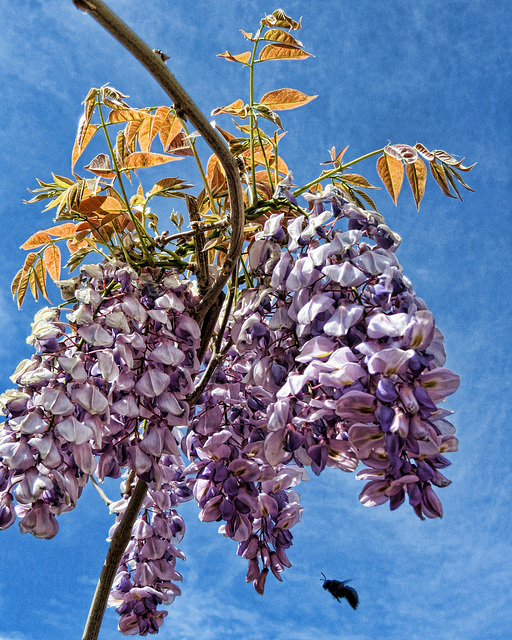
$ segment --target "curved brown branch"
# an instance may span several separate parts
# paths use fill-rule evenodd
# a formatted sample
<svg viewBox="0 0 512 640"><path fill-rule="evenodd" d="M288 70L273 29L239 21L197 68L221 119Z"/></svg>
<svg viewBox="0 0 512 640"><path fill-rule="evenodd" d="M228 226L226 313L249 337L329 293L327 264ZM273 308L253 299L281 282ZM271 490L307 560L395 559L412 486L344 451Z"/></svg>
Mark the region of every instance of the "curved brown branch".
<svg viewBox="0 0 512 640"><path fill-rule="evenodd" d="M167 67L161 56L146 45L102 0L72 0L77 7L88 13L128 50L151 74L171 99L180 117L187 117L219 159L225 171L228 187L231 216L231 239L227 254L219 276L205 295L195 313L195 317L200 325L211 305L215 302L228 280L236 264L243 242L244 212L243 192L236 161L222 139Z"/></svg>
<svg viewBox="0 0 512 640"><path fill-rule="evenodd" d="M124 552L130 539L132 528L142 504L147 491L147 486L145 482L138 480L130 499L126 510L112 538L102 571L96 589L83 635L82 640L97 640L102 621L111 587Z"/></svg>

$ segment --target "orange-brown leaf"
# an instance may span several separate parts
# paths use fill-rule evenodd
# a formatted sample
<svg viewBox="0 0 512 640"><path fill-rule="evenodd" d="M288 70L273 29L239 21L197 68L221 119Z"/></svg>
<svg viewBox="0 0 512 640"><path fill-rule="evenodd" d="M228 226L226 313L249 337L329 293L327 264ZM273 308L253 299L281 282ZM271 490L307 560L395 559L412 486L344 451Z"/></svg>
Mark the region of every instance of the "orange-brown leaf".
<svg viewBox="0 0 512 640"><path fill-rule="evenodd" d="M42 260L39 260L36 264L33 271L35 278L35 282L37 287L45 298L47 300L50 302L47 292L46 285L46 272Z"/></svg>
<svg viewBox="0 0 512 640"><path fill-rule="evenodd" d="M127 109L118 109L110 112L109 117L109 123L116 123L132 121L142 121L148 115L146 111L141 110Z"/></svg>
<svg viewBox="0 0 512 640"><path fill-rule="evenodd" d="M277 45L273 44L269 44L262 48L259 55L259 61L274 60L283 59L294 60L305 59L313 55L300 48L295 46L282 44Z"/></svg>
<svg viewBox="0 0 512 640"><path fill-rule="evenodd" d="M227 189L227 186L225 173L216 155L212 155L209 159L207 166L207 179L209 187L213 194L220 192Z"/></svg>
<svg viewBox="0 0 512 640"><path fill-rule="evenodd" d="M31 270L29 274L29 279L30 289L33 296L36 301L39 299L37 283L36 281L35 270Z"/></svg>
<svg viewBox="0 0 512 640"><path fill-rule="evenodd" d="M213 116L220 114L228 114L236 116L246 117L247 113L247 109L244 104L243 100L239 99L234 102L226 106L217 108L212 111L211 114Z"/></svg>
<svg viewBox="0 0 512 640"><path fill-rule="evenodd" d="M397 160L391 156L384 154L377 160L377 169L378 173L396 206L398 196L403 182L404 169L401 161Z"/></svg>
<svg viewBox="0 0 512 640"><path fill-rule="evenodd" d="M54 282L60 280L61 262L61 253L59 247L55 245L51 245L45 249L42 260L44 267L48 273L50 277Z"/></svg>
<svg viewBox="0 0 512 640"><path fill-rule="evenodd" d="M102 153L93 158L89 164L84 167L85 169L90 171L96 175L107 179L111 179L116 177L115 171L113 171L111 166L110 157Z"/></svg>
<svg viewBox="0 0 512 640"><path fill-rule="evenodd" d="M27 288L29 283L30 273L28 270L22 277L17 291L17 303L18 307L21 307L23 301L26 294Z"/></svg>
<svg viewBox="0 0 512 640"><path fill-rule="evenodd" d="M420 202L424 194L427 172L425 163L419 158L414 163L406 164L406 174L413 193L417 208L419 211Z"/></svg>
<svg viewBox="0 0 512 640"><path fill-rule="evenodd" d="M138 137L140 148L142 152L149 152L150 147L153 139L157 132L153 132L153 116L148 114L142 122L140 127L138 131Z"/></svg>
<svg viewBox="0 0 512 640"><path fill-rule="evenodd" d="M281 43L297 47L303 47L302 43L297 40L287 32L280 29L269 29L262 38L265 40L272 41Z"/></svg>
<svg viewBox="0 0 512 640"><path fill-rule="evenodd" d="M193 156L193 151L190 145L190 142L186 135L184 131L179 131L176 136L170 140L165 151L173 155L186 156Z"/></svg>
<svg viewBox="0 0 512 640"><path fill-rule="evenodd" d="M27 273L30 269L34 263L37 257L38 256L34 253L29 253L26 258L24 263L23 270L24 273Z"/></svg>
<svg viewBox="0 0 512 640"><path fill-rule="evenodd" d="M182 130L183 126L180 120L169 107L159 107L155 113L154 118L154 128L158 133L164 151L166 151L169 144L174 137Z"/></svg>
<svg viewBox="0 0 512 640"><path fill-rule="evenodd" d="M266 15L264 19L261 21L264 26L271 27L278 27L295 30L301 29L301 19L297 22L290 17L281 9L277 9L269 16Z"/></svg>
<svg viewBox="0 0 512 640"><path fill-rule="evenodd" d="M350 184L365 188L372 189L379 189L379 187L376 187L370 183L368 181L365 177L358 174L342 174L342 180L350 183Z"/></svg>
<svg viewBox="0 0 512 640"><path fill-rule="evenodd" d="M23 273L23 268L18 271L13 280L11 284L11 292L14 299L14 296L17 290L22 277L24 272Z"/></svg>
<svg viewBox="0 0 512 640"><path fill-rule="evenodd" d="M48 233L44 231L39 231L32 235L20 248L24 249L26 250L45 245L46 243L50 242L51 239Z"/></svg>
<svg viewBox="0 0 512 640"><path fill-rule="evenodd" d="M283 88L266 93L261 99L261 103L266 105L274 111L295 109L310 102L318 96L309 96L297 90L288 88Z"/></svg>
<svg viewBox="0 0 512 640"><path fill-rule="evenodd" d="M237 62L237 63L246 64L249 62L251 55L251 51L244 52L240 54L232 54L228 51L224 52L226 53L218 54L217 53L217 57L222 57L230 61Z"/></svg>
<svg viewBox="0 0 512 640"><path fill-rule="evenodd" d="M85 129L77 135L72 152L72 163L71 170L73 171L75 165L78 159L85 149L95 134L99 127L95 125L89 123Z"/></svg>
<svg viewBox="0 0 512 640"><path fill-rule="evenodd" d="M126 160L125 168L136 169L160 165L166 163L173 161L180 160L181 158L150 152L136 152L129 155Z"/></svg>
<svg viewBox="0 0 512 640"><path fill-rule="evenodd" d="M125 128L125 136L127 149L133 152L135 148L136 140L136 136L141 126L143 119L139 120L130 121Z"/></svg>
<svg viewBox="0 0 512 640"><path fill-rule="evenodd" d="M118 212L124 209L124 205L115 198L110 196L92 196L82 200L78 208L78 212L86 216L93 215L103 215L110 212ZM80 224L75 230L75 232L79 230Z"/></svg>

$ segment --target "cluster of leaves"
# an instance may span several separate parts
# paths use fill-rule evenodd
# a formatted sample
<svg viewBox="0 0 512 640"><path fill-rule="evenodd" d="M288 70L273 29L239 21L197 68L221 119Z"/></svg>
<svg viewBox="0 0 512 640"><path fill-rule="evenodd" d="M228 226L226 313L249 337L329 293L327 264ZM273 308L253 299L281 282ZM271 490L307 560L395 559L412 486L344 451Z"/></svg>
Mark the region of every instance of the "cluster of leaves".
<svg viewBox="0 0 512 640"><path fill-rule="evenodd" d="M358 162L377 155L377 170L395 205L406 173L418 209L424 193L428 160L433 177L446 195L460 198L461 173L471 170L445 151L429 151L422 145L391 144L344 163L347 148L329 150L328 169L298 188L278 146L285 134L279 112L306 105L315 98L292 88L276 89L254 99L254 69L259 62L301 60L311 57L294 34L302 25L279 10L263 18L256 33L241 32L253 50L220 56L249 69L249 100L238 99L211 114L232 116L237 135L215 126L237 158L245 201L244 245L224 296L205 318L196 312L204 294L222 266L230 243L230 203L225 172L216 155L201 158L198 136L172 107L131 108L124 94L109 86L91 89L85 99L71 158L72 179L54 174L52 182L40 182L30 202L49 201L43 211L55 211L54 226L34 233L21 247L29 252L11 287L19 306L29 290L48 299L47 274L58 286L69 310L67 330L58 308L43 310L33 326L34 357L21 363L12 379L19 387L1 396L6 419L0 440L0 528L8 528L19 515L23 531L50 538L57 532L55 516L73 508L87 480L130 473L122 485L123 499L113 507L120 523L137 478L149 488L118 571L110 601L121 616L120 629L127 634L157 633L166 614L156 608L178 596L176 558L184 557L174 545L184 534L184 525L175 508L193 496L199 504L201 520L221 522L220 532L238 542L238 553L249 561L247 577L261 594L270 571L278 578L290 562L285 551L292 545L291 527L300 520L302 509L295 487L307 477L306 466L318 476L327 466L353 472L361 461L367 468L358 475L368 481L359 497L367 507L387 503L395 510L407 498L419 517L442 517L442 506L432 487L450 483L439 470L450 464L443 454L458 448L453 429L437 404L457 388L459 378L444 367L443 338L424 302L417 297L394 255L401 238L387 226L367 191L377 188L362 175L346 171ZM188 157L194 157L204 186L194 197L189 192L193 185L178 176L162 178L145 191L137 172ZM188 229L182 211L170 213L176 233L159 229L159 218L149 206L154 197L175 198L188 209ZM74 167L98 131L103 131L108 151L94 156L83 169L94 177L80 177ZM71 253L65 267L81 275L61 281L61 241Z"/></svg>

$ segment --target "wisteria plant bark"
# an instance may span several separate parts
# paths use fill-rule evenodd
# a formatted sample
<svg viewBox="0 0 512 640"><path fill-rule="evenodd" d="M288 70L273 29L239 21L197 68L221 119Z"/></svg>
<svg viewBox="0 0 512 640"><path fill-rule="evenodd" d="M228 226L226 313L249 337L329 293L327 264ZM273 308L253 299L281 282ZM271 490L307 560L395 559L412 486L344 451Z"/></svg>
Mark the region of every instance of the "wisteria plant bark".
<svg viewBox="0 0 512 640"><path fill-rule="evenodd" d="M178 547L186 529L178 507L187 500L197 500L201 521L219 521L221 534L238 542L238 554L248 561L247 581L262 595L269 571L281 582L293 538L291 528L302 518L297 486L312 472L318 476L328 467L352 473L362 463L357 477L366 481L359 498L366 507L388 503L393 511L407 500L421 519L442 517L442 505L433 488L451 483L440 471L450 464L444 454L458 449L453 427L438 404L458 388L458 377L445 367L443 337L427 307L404 274L395 253L401 237L388 227L367 191L375 188L360 174L347 171L351 166L377 155L377 171L396 205L405 173L418 209L425 189L428 161L431 174L445 195L460 198L460 188L469 189L461 174L472 169L442 150L429 151L424 145L391 144L352 160L343 161L347 148L329 151L328 168L300 187L280 154L279 142L284 134L279 112L305 105L316 97L285 87L254 98L255 65L271 60L301 60L311 56L293 35L302 25L279 9L261 20L255 33L242 32L251 50L220 56L249 69L249 98L213 110L212 115L228 114L235 120L236 135L208 121L167 68L165 53L148 48L101 0L73 0L77 7L90 14L141 62L169 96L173 106L132 108L122 93L109 85L89 90L72 152L72 178L54 175L52 183L40 181L31 202L49 201L44 211L55 210L54 226L34 233L21 247L29 252L11 287L19 306L28 290L47 299L46 277L58 284L64 303L37 312L28 341L35 354L20 363L11 378L16 387L0 397L5 418L0 433L0 530L19 520L21 532L52 539L59 531L56 516L74 509L86 483L91 479L117 518L110 532L111 543L82 638L96 640L107 603L120 614L119 630L127 635L158 633L173 599L180 594L177 560L185 557ZM178 177L161 178L146 192L137 174L188 157L193 158L203 179L203 190L192 196L190 184ZM177 198L187 216L173 210L170 219L175 231L159 229L160 220L150 206L155 198ZM74 169L94 135L104 133L107 152L96 155L84 168L92 177L82 178ZM105 477L121 478L121 500L112 503L99 488ZM65 267L80 274L62 281L60 245L64 240L71 255ZM163 151L151 151L158 139ZM210 149L205 163L203 144Z"/></svg>

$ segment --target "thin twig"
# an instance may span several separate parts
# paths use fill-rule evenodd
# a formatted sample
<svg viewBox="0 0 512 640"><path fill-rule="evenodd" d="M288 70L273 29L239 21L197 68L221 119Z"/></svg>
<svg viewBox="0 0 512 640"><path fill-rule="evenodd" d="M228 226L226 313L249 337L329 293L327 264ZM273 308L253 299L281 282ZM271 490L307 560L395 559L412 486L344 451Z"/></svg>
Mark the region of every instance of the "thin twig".
<svg viewBox="0 0 512 640"><path fill-rule="evenodd" d="M196 272L198 288L202 299L208 290L210 283L210 279L208 265L208 257L204 249L206 243L204 234L199 225L200 221L200 217L197 204L197 199L188 194L185 197L189 216L189 220L192 227L195 251Z"/></svg>
<svg viewBox="0 0 512 640"><path fill-rule="evenodd" d="M167 233L165 231L162 233L158 242L159 246L162 246L176 240L184 238L191 237L196 233L195 228L194 230L190 230L171 235L163 235ZM194 226L199 228L200 230L204 232L216 229L224 228L230 226L230 219L223 219L216 222L210 223L201 222L200 224Z"/></svg>
<svg viewBox="0 0 512 640"><path fill-rule="evenodd" d="M83 635L82 640L97 640L111 587L123 554L130 539L132 528L142 504L147 491L147 485L142 480L138 480L127 506L126 510L112 538L102 571L96 589Z"/></svg>

